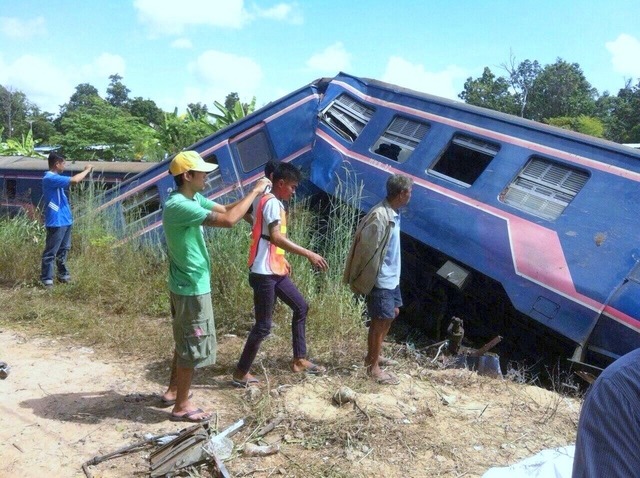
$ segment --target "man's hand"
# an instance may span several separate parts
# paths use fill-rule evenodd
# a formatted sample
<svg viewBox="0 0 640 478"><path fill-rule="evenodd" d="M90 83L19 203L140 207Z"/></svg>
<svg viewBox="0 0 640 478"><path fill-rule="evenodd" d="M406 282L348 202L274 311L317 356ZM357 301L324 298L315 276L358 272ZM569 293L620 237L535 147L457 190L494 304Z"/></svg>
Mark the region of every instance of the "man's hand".
<svg viewBox="0 0 640 478"><path fill-rule="evenodd" d="M307 258L314 268L319 270L324 271L328 270L328 264L326 260L320 255L313 252L309 251Z"/></svg>
<svg viewBox="0 0 640 478"><path fill-rule="evenodd" d="M88 170L90 172L93 168L93 166L91 165L85 165L83 169L86 170Z"/></svg>
<svg viewBox="0 0 640 478"><path fill-rule="evenodd" d="M258 193L256 194L261 194L265 192L267 187L271 187L272 185L271 181L268 178L264 177L259 180L258 180L254 186L253 192Z"/></svg>

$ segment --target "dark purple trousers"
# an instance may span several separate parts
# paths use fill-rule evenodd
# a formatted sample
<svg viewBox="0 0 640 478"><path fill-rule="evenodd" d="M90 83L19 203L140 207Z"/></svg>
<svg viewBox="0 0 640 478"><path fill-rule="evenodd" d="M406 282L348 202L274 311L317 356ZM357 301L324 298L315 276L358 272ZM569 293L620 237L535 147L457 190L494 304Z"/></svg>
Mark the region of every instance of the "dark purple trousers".
<svg viewBox="0 0 640 478"><path fill-rule="evenodd" d="M300 292L288 276L268 275L249 273L249 283L254 292L255 323L250 332L237 366L238 371L248 374L262 342L269 335L272 324L272 316L276 298L280 299L291 308L293 313L292 322L292 341L294 358L305 358L307 353L306 346L305 329L308 305Z"/></svg>

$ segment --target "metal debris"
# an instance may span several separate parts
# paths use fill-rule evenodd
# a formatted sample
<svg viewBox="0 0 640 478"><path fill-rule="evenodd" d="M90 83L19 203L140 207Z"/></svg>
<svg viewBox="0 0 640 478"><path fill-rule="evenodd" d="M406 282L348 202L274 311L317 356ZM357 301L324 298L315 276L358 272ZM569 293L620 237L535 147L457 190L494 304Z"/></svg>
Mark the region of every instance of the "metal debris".
<svg viewBox="0 0 640 478"><path fill-rule="evenodd" d="M452 318L447 330L448 349L450 353L457 354L461 346L464 335L463 320L459 318L454 316Z"/></svg>
<svg viewBox="0 0 640 478"><path fill-rule="evenodd" d="M0 379L6 379L9 373L10 369L10 367L6 362L0 361Z"/></svg>

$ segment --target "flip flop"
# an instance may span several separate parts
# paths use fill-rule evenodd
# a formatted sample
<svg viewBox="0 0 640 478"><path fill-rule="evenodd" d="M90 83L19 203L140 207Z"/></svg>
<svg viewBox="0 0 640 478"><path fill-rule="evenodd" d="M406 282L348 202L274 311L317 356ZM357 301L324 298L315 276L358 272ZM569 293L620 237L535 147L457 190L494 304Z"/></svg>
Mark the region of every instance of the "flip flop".
<svg viewBox="0 0 640 478"><path fill-rule="evenodd" d="M167 407L175 405L176 401L175 399L168 399L164 398L161 394L160 398L159 396L162 407ZM193 397L193 393L189 393L188 399L190 399Z"/></svg>
<svg viewBox="0 0 640 478"><path fill-rule="evenodd" d="M313 363L309 363L311 364L304 369L299 371L295 371L291 366L291 368L294 373L301 373L303 372L310 375L321 375L325 373L326 373L326 368L322 366Z"/></svg>
<svg viewBox="0 0 640 478"><path fill-rule="evenodd" d="M387 374L383 375L374 378L376 382L377 383L383 385L397 385L401 382L400 381L394 374L390 373L385 373Z"/></svg>
<svg viewBox="0 0 640 478"><path fill-rule="evenodd" d="M232 378L232 384L237 387L240 388L246 388L252 385L257 385L260 383L258 379L254 377L251 378L247 380L241 380L234 378Z"/></svg>
<svg viewBox="0 0 640 478"><path fill-rule="evenodd" d="M171 412L170 421L179 422L201 423L211 419L211 414L208 414L201 418L195 418L192 416L205 413L203 409L197 408L199 409L192 410L181 415L177 415Z"/></svg>
<svg viewBox="0 0 640 478"><path fill-rule="evenodd" d="M399 365L399 362L393 359L382 356L380 356L378 362L379 366L395 366Z"/></svg>
<svg viewBox="0 0 640 478"><path fill-rule="evenodd" d="M304 370L306 374L315 375L321 375L325 373L326 373L326 368L322 366L316 364L312 364Z"/></svg>

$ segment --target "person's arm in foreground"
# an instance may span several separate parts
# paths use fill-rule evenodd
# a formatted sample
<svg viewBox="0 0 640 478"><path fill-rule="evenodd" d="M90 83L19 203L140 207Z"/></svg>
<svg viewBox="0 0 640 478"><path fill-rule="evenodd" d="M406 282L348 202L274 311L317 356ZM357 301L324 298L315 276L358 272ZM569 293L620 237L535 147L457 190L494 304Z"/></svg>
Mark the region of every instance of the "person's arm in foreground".
<svg viewBox="0 0 640 478"><path fill-rule="evenodd" d="M210 227L217 227L230 228L244 217L252 203L254 199L264 192L265 188L271 185L271 181L265 177L256 182L252 191L239 201L227 206L221 205L216 203L214 207L203 223L203 225Z"/></svg>

